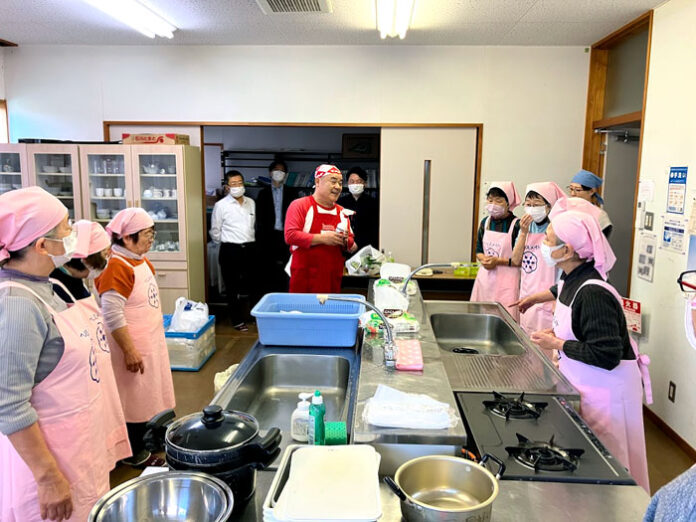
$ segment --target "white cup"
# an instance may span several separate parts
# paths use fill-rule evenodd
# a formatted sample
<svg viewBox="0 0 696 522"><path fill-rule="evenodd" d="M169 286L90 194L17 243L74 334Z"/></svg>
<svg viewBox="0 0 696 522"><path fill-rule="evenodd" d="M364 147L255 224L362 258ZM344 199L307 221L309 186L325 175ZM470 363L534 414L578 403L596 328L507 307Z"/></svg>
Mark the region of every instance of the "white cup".
<svg viewBox="0 0 696 522"><path fill-rule="evenodd" d="M169 189L163 189L163 197L166 198L170 198L171 196L171 190Z"/></svg>
<svg viewBox="0 0 696 522"><path fill-rule="evenodd" d="M122 197L124 192L122 188L114 188L113 191L114 196L117 197Z"/></svg>
<svg viewBox="0 0 696 522"><path fill-rule="evenodd" d="M177 189L172 189L171 192L171 197L176 198L177 196Z"/></svg>
<svg viewBox="0 0 696 522"><path fill-rule="evenodd" d="M104 197L113 197L113 189L111 188L105 188L104 191Z"/></svg>
<svg viewBox="0 0 696 522"><path fill-rule="evenodd" d="M162 190L157 189L153 191L153 197L156 198L162 198L163 196Z"/></svg>
<svg viewBox="0 0 696 522"><path fill-rule="evenodd" d="M104 188L98 187L96 188L95 189L95 195L98 197L103 197L104 195Z"/></svg>
<svg viewBox="0 0 696 522"><path fill-rule="evenodd" d="M146 198L151 198L153 197L153 193L151 190L147 189L143 191L143 197Z"/></svg>

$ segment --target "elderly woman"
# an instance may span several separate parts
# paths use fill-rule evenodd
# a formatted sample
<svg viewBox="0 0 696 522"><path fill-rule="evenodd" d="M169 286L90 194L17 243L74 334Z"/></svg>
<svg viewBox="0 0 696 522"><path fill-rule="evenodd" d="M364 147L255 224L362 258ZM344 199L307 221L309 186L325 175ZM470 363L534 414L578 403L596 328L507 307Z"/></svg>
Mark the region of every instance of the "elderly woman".
<svg viewBox="0 0 696 522"><path fill-rule="evenodd" d="M0 514L2 522L37 522L44 519L85 521L94 504L109 488L109 472L118 460L130 454L122 418L119 426L120 406L113 379L104 378L110 363L108 351L99 333L101 327L100 316L93 299L77 300L70 308L54 294L49 274L72 256L78 239L68 220L68 211L59 200L36 186L5 193L0 199L0 335L4 341L0 353Z"/></svg>
<svg viewBox="0 0 696 522"><path fill-rule="evenodd" d="M638 352L637 344L629 337L620 294L605 280L616 259L612 250L602 232L591 203L576 198L570 198L558 202L553 208L541 252L546 263L563 271L558 289L552 329L532 333L532 340L545 350L559 350L559 369L580 392L580 414L614 456L625 466L640 485L649 491L642 407L643 385L648 403L652 401L649 375L647 370L648 358ZM522 300L519 307L525 311L532 303L548 300L549 290Z"/></svg>
<svg viewBox="0 0 696 522"><path fill-rule="evenodd" d="M604 203L603 198L599 195L598 190L603 183L602 179L593 173L586 170L580 170L574 175L568 188L571 197L577 197L585 200L591 203L599 209L597 216L598 221L602 231L608 239L610 235L613 227L610 217L603 207Z"/></svg>
<svg viewBox="0 0 696 522"><path fill-rule="evenodd" d="M162 464L162 460L153 458L144 446L143 438L146 422L163 410L174 408L175 402L173 384L163 325L163 320L154 268L145 255L150 249L155 238L154 221L142 208L126 208L118 213L106 227L113 240L112 253L106 267L95 283L100 296L112 354L112 363L128 428L133 457L123 462L133 466Z"/></svg>

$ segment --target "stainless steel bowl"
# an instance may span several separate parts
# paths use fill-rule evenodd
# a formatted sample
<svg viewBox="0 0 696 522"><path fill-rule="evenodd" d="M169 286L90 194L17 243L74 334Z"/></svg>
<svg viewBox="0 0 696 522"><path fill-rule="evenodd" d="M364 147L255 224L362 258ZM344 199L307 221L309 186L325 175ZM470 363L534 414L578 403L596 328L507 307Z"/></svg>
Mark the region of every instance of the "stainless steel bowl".
<svg viewBox="0 0 696 522"><path fill-rule="evenodd" d="M202 522L224 522L230 517L233 507L233 496L229 487L222 481L205 473L178 471L172 471L132 479L111 490L99 500L90 513L89 522L122 522L126 521L171 522L191 521Z"/></svg>

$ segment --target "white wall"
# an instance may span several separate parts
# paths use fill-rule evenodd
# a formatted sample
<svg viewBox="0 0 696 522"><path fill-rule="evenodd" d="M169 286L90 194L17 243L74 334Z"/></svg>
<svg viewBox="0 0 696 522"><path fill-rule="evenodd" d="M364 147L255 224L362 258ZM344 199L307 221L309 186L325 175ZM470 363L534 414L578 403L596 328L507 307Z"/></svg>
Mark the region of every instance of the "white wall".
<svg viewBox="0 0 696 522"><path fill-rule="evenodd" d="M12 141L25 136L102 140L102 120L176 121L405 123L428 122L484 123L482 179L515 179L522 191L528 182L550 179L565 184L581 163L589 54L579 47L339 46L239 46L151 47L24 46L6 51L6 88L10 104Z"/></svg>
<svg viewBox="0 0 696 522"><path fill-rule="evenodd" d="M4 48L0 48L0 99L5 99L5 85L4 76L5 72L4 65Z"/></svg>
<svg viewBox="0 0 696 522"><path fill-rule="evenodd" d="M647 210L655 212L657 228L661 225L660 215L664 214L666 206L667 174L669 166L689 166L687 195L695 195L696 185L696 105L692 90L696 80L696 35L693 30L696 25L696 3L691 0L672 0L655 10L654 17L640 175L640 180L654 180L656 184L655 200L647 205ZM636 276L638 250L636 247L633 266L631 296L643 303L648 321L648 334L641 339L641 350L650 355L652 362L650 366L655 402L651 409L692 445L696 448L696 351L688 345L684 334L683 319L684 300L676 283L679 273L686 269L686 257L659 251L655 264L654 282L649 284ZM676 382L676 403L666 400L669 380ZM687 207L687 217L691 209L690 203Z"/></svg>

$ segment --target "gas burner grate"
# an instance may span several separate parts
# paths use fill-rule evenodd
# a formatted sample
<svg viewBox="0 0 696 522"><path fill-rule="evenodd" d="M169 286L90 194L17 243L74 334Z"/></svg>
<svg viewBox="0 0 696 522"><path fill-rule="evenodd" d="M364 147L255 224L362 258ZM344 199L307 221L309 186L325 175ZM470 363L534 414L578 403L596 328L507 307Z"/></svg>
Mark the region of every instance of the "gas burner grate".
<svg viewBox="0 0 696 522"><path fill-rule="evenodd" d="M549 403L544 402L533 402L525 400L525 394L523 393L518 397L508 397L493 391L494 400L483 400L484 406L493 413L508 420L512 419L537 419Z"/></svg>
<svg viewBox="0 0 696 522"><path fill-rule="evenodd" d="M549 442L539 441L531 441L521 434L516 433L519 443L517 446L508 446L505 448L509 455L517 459L520 463L537 471L550 471L554 472L575 471L577 468L579 458L584 453L584 449L563 448L555 445L554 436L550 438Z"/></svg>

